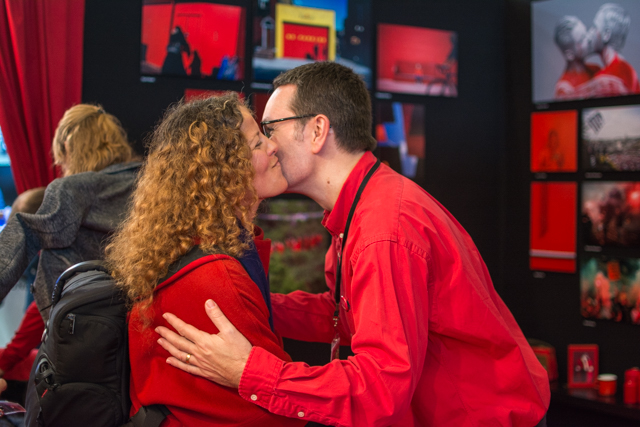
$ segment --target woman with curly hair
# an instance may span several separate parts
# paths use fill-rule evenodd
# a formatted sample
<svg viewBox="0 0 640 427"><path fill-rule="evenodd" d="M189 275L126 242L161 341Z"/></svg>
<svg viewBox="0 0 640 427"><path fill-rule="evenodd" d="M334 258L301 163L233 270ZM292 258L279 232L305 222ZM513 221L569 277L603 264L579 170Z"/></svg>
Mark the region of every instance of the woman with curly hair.
<svg viewBox="0 0 640 427"><path fill-rule="evenodd" d="M107 260L116 281L133 304L129 322L132 416L143 406L163 404L171 411L162 426L300 426L305 422L277 416L242 399L235 389L227 388L176 369L166 363L167 353L157 342L156 326L170 327L161 315L168 310L209 333L218 333L201 307L208 298L214 298L235 325L251 342L289 360L271 326L269 291L265 271L268 267L270 243L252 223L259 201L283 192L288 187L275 153L276 146L261 133L251 114L234 93L175 105L167 113L151 137L148 156L134 194L132 209L107 248Z"/></svg>

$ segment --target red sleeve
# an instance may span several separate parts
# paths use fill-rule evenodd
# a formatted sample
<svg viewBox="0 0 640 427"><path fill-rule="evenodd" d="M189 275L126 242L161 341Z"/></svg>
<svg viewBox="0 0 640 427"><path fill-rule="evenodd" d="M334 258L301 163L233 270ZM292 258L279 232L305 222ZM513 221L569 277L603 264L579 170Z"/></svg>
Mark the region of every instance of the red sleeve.
<svg viewBox="0 0 640 427"><path fill-rule="evenodd" d="M36 304L34 300L27 309L20 325L11 341L6 347L0 356L0 369L6 372L11 370L16 364L27 358L32 350L37 347L41 340L44 328L44 323Z"/></svg>
<svg viewBox="0 0 640 427"><path fill-rule="evenodd" d="M275 413L292 417L297 414L310 421L337 426L388 426L402 421L398 418L405 414L422 373L428 339L428 307L422 303L428 301L427 290L428 264L424 254L413 252L411 248L387 241L383 241L369 245L352 264L351 301L355 333L350 344L355 355L345 360L334 360L328 365L311 367L301 362L286 363L260 348L254 348L243 372L239 389L240 394L248 400L256 395L255 403Z"/></svg>
<svg viewBox="0 0 640 427"><path fill-rule="evenodd" d="M330 291L319 294L313 294L302 291L295 291L286 295L273 293L271 295L272 308L275 330L284 337L301 341L330 343L334 337L333 317L335 309L335 301L333 291L335 287L335 280L334 276L336 253L332 245L328 250L325 259L325 280ZM345 322L340 322L341 345L351 345L351 336Z"/></svg>
<svg viewBox="0 0 640 427"><path fill-rule="evenodd" d="M252 422L262 426L299 426L304 424L298 420L285 418L271 413L242 399L237 390L220 386L205 379L186 373L167 364L166 360L169 354L157 344L158 335L154 331L155 327L161 325L171 328L161 316L166 312L170 312L197 328L209 333L219 332L205 313L204 302L210 298L216 301L227 317L251 343L277 355L284 360L291 360L278 343L277 337L270 329L268 321L268 311L258 287L249 277L238 261L226 256L217 256L214 260L205 261L186 273L182 271L156 291L153 304L151 325L145 328L144 321L136 307L132 312L129 325L132 374L131 380L132 414L142 405L165 404L172 413L162 426L196 425L200 426L239 425L244 422Z"/></svg>

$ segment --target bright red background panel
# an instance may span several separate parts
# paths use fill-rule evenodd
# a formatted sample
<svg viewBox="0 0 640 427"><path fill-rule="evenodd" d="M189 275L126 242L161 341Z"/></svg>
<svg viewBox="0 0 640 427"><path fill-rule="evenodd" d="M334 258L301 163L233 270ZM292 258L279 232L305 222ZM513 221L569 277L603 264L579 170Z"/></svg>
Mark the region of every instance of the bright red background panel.
<svg viewBox="0 0 640 427"><path fill-rule="evenodd" d="M531 186L530 225L530 268L534 270L569 272L576 272L576 256L577 198L577 184L572 182L567 183L551 182L533 182ZM545 252L539 253L534 251L550 251L546 257ZM571 258L562 258L562 255L573 257Z"/></svg>
<svg viewBox="0 0 640 427"><path fill-rule="evenodd" d="M394 68L398 62L408 61L419 63L430 63L441 64L445 62L452 49L451 37L453 33L449 31L407 26L386 24L378 24L378 79L394 79Z"/></svg>
<svg viewBox="0 0 640 427"><path fill-rule="evenodd" d="M143 6L142 38L141 43L147 45L146 61L158 68L162 67L171 29L179 25L185 34L192 53L197 50L201 60L202 75L211 75L213 67L219 67L225 55L230 57L237 56L241 59L240 64L240 74L244 69L243 65L245 37L245 7L204 3L178 3L174 4L151 4ZM183 63L186 70L189 66L192 58L183 54ZM173 15L173 25L171 25L172 8L175 8ZM237 79L243 79L241 74Z"/></svg>
<svg viewBox="0 0 640 427"><path fill-rule="evenodd" d="M262 119L267 102L269 98L269 94L265 93L254 93L252 96L252 104L256 119L259 124Z"/></svg>
<svg viewBox="0 0 640 427"><path fill-rule="evenodd" d="M574 110L569 111L531 113L531 172L577 172L577 123L578 113ZM549 135L552 130L556 132L559 145L555 148L549 148Z"/></svg>

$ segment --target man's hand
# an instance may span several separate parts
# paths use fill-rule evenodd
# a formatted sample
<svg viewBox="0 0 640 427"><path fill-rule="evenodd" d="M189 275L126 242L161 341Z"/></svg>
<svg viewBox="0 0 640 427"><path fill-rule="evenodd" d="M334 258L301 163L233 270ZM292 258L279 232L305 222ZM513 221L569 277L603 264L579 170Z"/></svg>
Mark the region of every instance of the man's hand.
<svg viewBox="0 0 640 427"><path fill-rule="evenodd" d="M4 379L0 378L0 394L7 389L7 383Z"/></svg>
<svg viewBox="0 0 640 427"><path fill-rule="evenodd" d="M219 331L219 334L208 334L184 322L171 313L162 314L166 321L178 331L179 335L165 327L160 326L156 328L156 332L162 336L157 342L172 355L166 361L171 365L189 373L200 376L224 386L238 388L242 374L252 348L251 344L224 315L217 304L208 299L204 306L207 314Z"/></svg>

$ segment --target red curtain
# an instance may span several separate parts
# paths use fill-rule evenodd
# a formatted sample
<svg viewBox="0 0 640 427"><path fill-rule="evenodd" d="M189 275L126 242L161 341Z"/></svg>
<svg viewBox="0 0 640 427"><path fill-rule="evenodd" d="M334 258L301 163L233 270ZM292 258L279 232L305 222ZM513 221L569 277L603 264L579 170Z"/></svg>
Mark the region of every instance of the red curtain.
<svg viewBox="0 0 640 427"><path fill-rule="evenodd" d="M84 0L0 0L0 124L12 165L12 170L18 194L33 187L45 186L56 177L56 172L52 165L51 144L55 129L65 110L81 101L84 9Z"/></svg>

